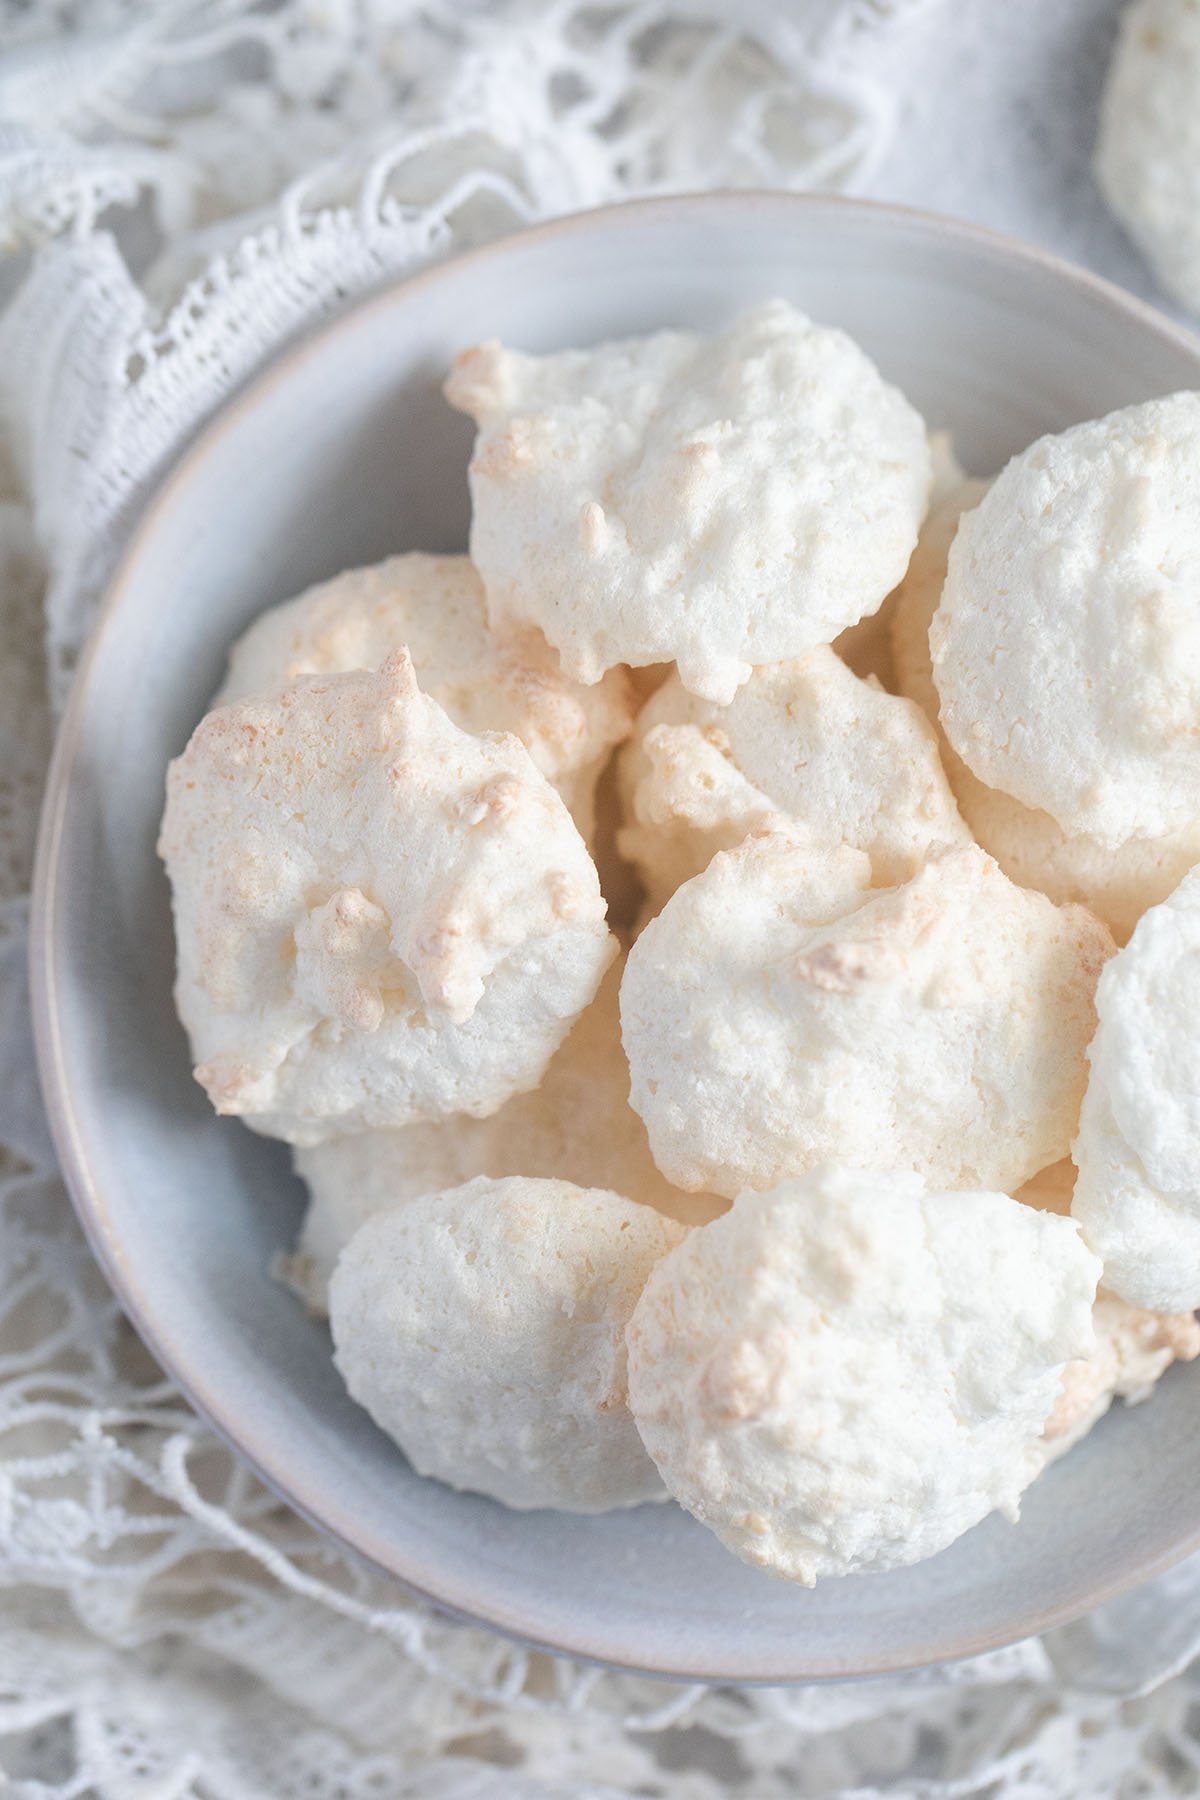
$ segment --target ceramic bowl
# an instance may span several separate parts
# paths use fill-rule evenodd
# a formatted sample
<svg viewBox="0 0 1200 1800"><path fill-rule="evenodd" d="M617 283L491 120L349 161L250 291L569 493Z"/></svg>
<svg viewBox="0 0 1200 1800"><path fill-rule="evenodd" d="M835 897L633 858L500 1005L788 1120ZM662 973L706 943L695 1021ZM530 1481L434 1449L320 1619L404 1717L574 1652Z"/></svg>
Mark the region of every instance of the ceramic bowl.
<svg viewBox="0 0 1200 1800"><path fill-rule="evenodd" d="M991 1518L938 1557L903 1572L830 1581L804 1592L740 1565L704 1528L670 1505L595 1518L518 1513L418 1478L340 1386L325 1331L268 1272L275 1252L292 1244L303 1202L285 1150L212 1113L195 1083L171 998L173 955L167 886L154 852L167 761L182 748L220 679L226 647L261 609L344 567L402 549L453 550L465 547L470 426L441 400L440 379L458 348L493 335L536 352L669 326L715 327L744 305L778 294L849 330L935 426L949 426L970 470L990 473L1038 434L1165 391L1200 386L1200 345L1121 292L1031 250L957 223L862 203L782 195L732 194L628 204L533 229L387 288L321 326L230 403L183 456L132 533L70 702L47 795L35 901L34 982L42 1075L67 1178L99 1258L142 1335L205 1416L301 1512L435 1602L541 1646L683 1679L779 1682L911 1668L1017 1640L1128 1588L1200 1544L1200 1365L1172 1370L1149 1405L1115 1412L1029 1492L1019 1526Z"/></svg>

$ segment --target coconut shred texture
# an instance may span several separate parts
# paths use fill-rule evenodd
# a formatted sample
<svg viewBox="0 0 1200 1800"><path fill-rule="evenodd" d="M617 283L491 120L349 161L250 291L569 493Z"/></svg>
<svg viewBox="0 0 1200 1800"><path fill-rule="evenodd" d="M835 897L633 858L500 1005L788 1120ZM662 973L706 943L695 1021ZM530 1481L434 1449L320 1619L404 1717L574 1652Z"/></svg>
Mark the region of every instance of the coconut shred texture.
<svg viewBox="0 0 1200 1800"><path fill-rule="evenodd" d="M336 1361L351 1394L401 1447L415 1469L462 1489L488 1494L514 1508L550 1507L588 1514L666 1497L627 1409L625 1326L654 1264L684 1237L685 1227L617 1194L549 1180L480 1178L446 1192L427 1195L364 1223L340 1258L329 1291Z"/></svg>
<svg viewBox="0 0 1200 1800"><path fill-rule="evenodd" d="M1150 909L1101 977L1096 996L1099 1025L1088 1052L1091 1069L1073 1156L1079 1169L1071 1209L1091 1247L1103 1258L1105 1285L1135 1306L1166 1312L1200 1307L1200 1056L1196 1023L1200 1013L1200 871L1192 871L1168 900Z"/></svg>
<svg viewBox="0 0 1200 1800"><path fill-rule="evenodd" d="M908 883L872 890L870 863L860 851L815 852L805 835L789 827L754 835L677 890L630 951L621 990L622 1031L631 1071L631 1103L646 1122L654 1159L675 1186L733 1196L825 1163L914 1171L935 1187L1014 1189L1069 1153L1086 1079L1085 1048L1095 1028L1093 993L1099 970L1115 946L1107 929L1082 907L1057 907L1042 895L1014 886L976 846L938 853Z"/></svg>
<svg viewBox="0 0 1200 1800"><path fill-rule="evenodd" d="M170 770L159 848L172 884L177 946L176 1006L191 1039L198 1079L218 1112L237 1114L256 1129L301 1145L369 1126L402 1125L460 1111L484 1117L536 1082L615 955L595 868L566 807L515 736L469 736L419 690L408 653L397 652L378 671L301 677L273 695L219 708L205 717Z"/></svg>
<svg viewBox="0 0 1200 1800"><path fill-rule="evenodd" d="M670 1493L742 1560L807 1586L824 1577L900 1567L934 1555L993 1510L1015 1519L1021 1492L1043 1467L1042 1431L1066 1364L1094 1349L1092 1307L1100 1267L1072 1222L992 1192L929 1193L912 1174L820 1169L762 1194L743 1194L726 1216L691 1232L651 1273L627 1330L629 1403L640 1434Z"/></svg>
<svg viewBox="0 0 1200 1800"><path fill-rule="evenodd" d="M629 734L637 706L626 671L614 670L591 688L565 679L556 654L537 630L524 627L500 637L488 628L482 585L468 557L409 553L345 572L260 615L232 648L228 677L213 705L274 691L301 674L327 674L378 667L397 650L408 649L421 690L439 703L456 725L473 734L504 729L521 739L537 767L563 796L585 839L592 834L595 784L611 748Z"/></svg>
<svg viewBox="0 0 1200 1800"><path fill-rule="evenodd" d="M1192 825L1200 811L1200 438L1200 394L1184 392L1121 410L1038 441L1008 464L976 508L962 517L950 549L946 580L929 635L942 725L954 750L981 781L1049 814L1067 834L1085 833L1110 846L1166 836Z"/></svg>
<svg viewBox="0 0 1200 1800"><path fill-rule="evenodd" d="M929 500L930 449L921 417L845 333L817 325L778 299L751 310L715 336L676 331L536 357L489 342L461 354L446 385L447 398L480 427L469 474L473 504L470 552L483 580L492 626L535 625L557 649L568 677L594 684L615 664L641 666L674 661L688 690L724 705L757 665L799 655L875 611L903 573Z"/></svg>
<svg viewBox="0 0 1200 1800"><path fill-rule="evenodd" d="M717 851L736 847L749 832L791 819L806 829L822 849L846 845L866 852L879 886L908 878L935 848L970 844L970 835L959 814L939 759L936 735L916 705L852 674L832 648L820 647L789 661L760 666L724 709L694 697L674 675L648 701L638 718L635 735L621 756L621 784L627 823L617 838L620 851L638 867L652 903L661 904L678 885L703 869Z"/></svg>

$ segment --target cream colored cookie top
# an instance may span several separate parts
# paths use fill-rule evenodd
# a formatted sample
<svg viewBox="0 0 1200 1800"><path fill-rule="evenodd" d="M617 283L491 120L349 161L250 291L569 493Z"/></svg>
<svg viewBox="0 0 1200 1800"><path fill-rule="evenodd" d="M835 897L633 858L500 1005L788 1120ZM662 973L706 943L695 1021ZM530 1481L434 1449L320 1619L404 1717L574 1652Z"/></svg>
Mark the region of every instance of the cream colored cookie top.
<svg viewBox="0 0 1200 1800"><path fill-rule="evenodd" d="M495 1177L532 1176L565 1180L580 1187L609 1189L691 1225L718 1215L728 1203L713 1196L683 1193L671 1187L652 1160L643 1123L628 1104L629 1072L620 1038L618 993L623 964L610 968L594 1001L581 1015L549 1065L537 1090L515 1096L487 1120L457 1117L391 1130L366 1131L297 1151L294 1160L311 1193L296 1257L289 1259L289 1276L315 1311L324 1309L326 1287L338 1255L362 1222L378 1212L485 1174Z"/></svg>
<svg viewBox="0 0 1200 1800"><path fill-rule="evenodd" d="M1096 1024L1092 996L1099 969L1114 947L1108 931L1082 908L1057 908L1045 897L1013 886L977 847L940 853L903 886L870 892L867 858L848 849L821 859L802 837L782 831L751 838L679 889L630 951L621 993L622 1028L632 1076L631 1103L644 1119L658 1166L676 1185L734 1195L746 1188L763 1189L821 1163L913 1170L934 1186L1012 1190L1069 1151L1086 1077L1084 1051Z"/></svg>
<svg viewBox="0 0 1200 1800"><path fill-rule="evenodd" d="M1191 0L1136 0L1122 10L1118 38L1102 99L1094 170L1103 194L1168 291L1185 307L1200 311L1200 45L1200 15Z"/></svg>
<svg viewBox="0 0 1200 1800"><path fill-rule="evenodd" d="M460 1111L485 1115L537 1081L576 1016L591 999L614 952L594 867L561 799L511 736L470 737L419 691L408 655L397 652L377 672L303 677L275 694L210 712L171 769L159 848L172 882L178 962L175 1004L191 1038L198 1078L218 1112L238 1114L257 1129L304 1145L366 1126L403 1124Z"/></svg>
<svg viewBox="0 0 1200 1800"><path fill-rule="evenodd" d="M586 688L563 677L557 655L537 630L523 629L500 637L488 629L482 585L468 557L411 553L345 572L262 614L232 647L228 677L213 705L271 692L299 674L326 674L377 668L395 650L408 649L422 691L438 702L457 725L476 736L488 730L508 730L521 739L538 768L559 789L586 837L590 833L592 796L599 770L611 748L629 734L637 705L626 671L613 669L597 686Z"/></svg>
<svg viewBox="0 0 1200 1800"><path fill-rule="evenodd" d="M1099 1267L1071 1222L986 1192L926 1193L917 1176L823 1168L760 1195L744 1194L725 1217L689 1234L653 1271L628 1327L630 1404L643 1440L669 1491L743 1560L809 1586L821 1577L904 1566L938 1552L994 1509L1015 1519L1020 1493L1042 1467L1041 1432L1065 1363L1093 1348L1092 1307Z"/></svg>
<svg viewBox="0 0 1200 1800"><path fill-rule="evenodd" d="M652 898L660 903L682 882L703 869L717 850L733 848L751 831L789 818L805 828L820 849L848 845L867 853L876 885L907 880L936 848L970 843L939 760L936 736L917 706L855 676L829 647L820 647L790 661L760 666L725 709L695 698L673 677L651 699L640 714L635 737L622 754L622 784L629 823L617 839L622 852L637 864Z"/></svg>
<svg viewBox="0 0 1200 1800"><path fill-rule="evenodd" d="M685 1235L685 1228L621 1196L560 1181L480 1178L369 1219L357 1232L339 1260L329 1291L336 1362L351 1394L399 1445L417 1472L523 1509L545 1507L588 1514L664 1497L627 1409L624 1328L651 1269Z"/></svg>
<svg viewBox="0 0 1200 1800"><path fill-rule="evenodd" d="M1114 847L1086 833L1065 833L1050 815L978 780L938 731L947 780L970 832L1013 882L1042 891L1058 903L1083 903L1110 927L1118 943L1125 942L1144 910L1166 897L1200 857L1200 819L1161 838L1136 838ZM962 513L974 508L987 490L986 482L967 482L930 514L890 613L892 661L898 689L917 703L937 727L939 703L931 668L929 631L945 579L949 551Z"/></svg>
<svg viewBox="0 0 1200 1800"><path fill-rule="evenodd" d="M929 639L943 727L953 747L979 780L1051 815L1066 834L1088 833L1109 846L1179 831L1200 816L1200 423L1200 394L1182 393L1131 407L1039 441L1011 461L975 509L960 520Z"/></svg>
<svg viewBox="0 0 1200 1800"><path fill-rule="evenodd" d="M470 476L474 506L470 551L484 581L492 625L535 624L560 652L567 675L590 684L614 665L675 661L687 689L724 704L758 664L798 655L875 610L903 573L927 505L931 476L928 443L921 418L845 333L816 325L782 300L755 307L713 337L676 331L538 357L486 343L460 355L446 386L447 397L480 425Z"/></svg>
<svg viewBox="0 0 1200 1800"><path fill-rule="evenodd" d="M1200 872L1190 873L1168 900L1150 909L1101 977L1096 997L1099 1025L1089 1051L1091 1070L1074 1155L1079 1171L1072 1208L1090 1245L1104 1259L1105 1285L1136 1306L1167 1312L1200 1307L1200 1003Z"/></svg>

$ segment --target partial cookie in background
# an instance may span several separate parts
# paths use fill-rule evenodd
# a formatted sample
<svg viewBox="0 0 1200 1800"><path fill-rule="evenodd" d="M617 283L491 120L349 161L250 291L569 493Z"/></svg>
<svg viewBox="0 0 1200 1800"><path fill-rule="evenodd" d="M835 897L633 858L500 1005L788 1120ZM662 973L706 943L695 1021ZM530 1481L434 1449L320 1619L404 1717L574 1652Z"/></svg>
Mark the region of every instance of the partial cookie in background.
<svg viewBox="0 0 1200 1800"><path fill-rule="evenodd" d="M1041 1434L1065 1365L1093 1349L1092 1305L1099 1268L1071 1221L1036 1212L996 1192L927 1193L916 1176L824 1168L761 1195L743 1194L724 1217L691 1234L654 1269L629 1324L629 1400L638 1429L671 1494L744 1561L808 1586L823 1577L900 1567L937 1553L994 1509L1015 1519L1021 1492L1043 1467Z"/></svg>
<svg viewBox="0 0 1200 1800"><path fill-rule="evenodd" d="M1117 1295L1101 1290L1092 1311L1098 1344L1089 1357L1068 1362L1063 1372L1059 1395L1044 1427L1046 1462L1054 1461L1079 1442L1104 1417L1115 1398L1133 1405L1149 1397L1153 1387L1174 1361L1193 1361L1200 1353L1200 1326L1193 1312L1159 1313L1133 1307Z"/></svg>
<svg viewBox="0 0 1200 1800"><path fill-rule="evenodd" d="M1118 36L1101 103L1094 169L1103 195L1145 257L1165 289L1186 308L1200 312L1200 13L1192 0L1135 0L1122 11Z"/></svg>
<svg viewBox="0 0 1200 1800"><path fill-rule="evenodd" d="M950 549L963 516L975 508L987 492L990 484L985 480L965 480L933 505L924 524L903 581L898 585L889 614L893 666L899 693L914 701L936 728L939 722L939 696L933 680L929 630L944 587Z"/></svg>
<svg viewBox="0 0 1200 1800"><path fill-rule="evenodd" d="M666 1497L627 1409L625 1326L652 1267L686 1235L684 1227L617 1194L546 1180L481 1178L376 1216L361 1226L340 1258L329 1292L336 1362L351 1394L399 1445L417 1472L522 1509L548 1507L587 1514Z"/></svg>
<svg viewBox="0 0 1200 1800"><path fill-rule="evenodd" d="M895 678L899 691L918 703L938 730L945 773L961 813L977 842L994 857L1011 880L1043 892L1058 903L1083 903L1109 926L1118 942L1124 942L1147 907L1166 897L1200 857L1200 821L1159 839L1137 838L1114 848L1087 834L1067 834L1047 812L1030 807L977 779L940 732L928 631L941 596L950 548L962 514L974 508L987 491L987 483L972 481L965 484L932 511L889 614Z"/></svg>
<svg viewBox="0 0 1200 1800"><path fill-rule="evenodd" d="M365 1219L426 1194L458 1185L480 1175L544 1177L617 1192L687 1224L703 1222L725 1210L727 1202L710 1195L684 1193L671 1187L652 1160L643 1123L628 1104L629 1072L620 1037L618 995L622 964L609 970L594 1001L578 1019L535 1091L515 1096L489 1119L457 1117L389 1131L367 1131L295 1152L295 1163L311 1194L296 1254L286 1260L285 1275L317 1313L325 1310L327 1285L338 1255Z"/></svg>
<svg viewBox="0 0 1200 1800"><path fill-rule="evenodd" d="M1044 1428L1046 1461L1054 1461L1081 1440L1105 1414L1116 1398L1133 1405L1148 1397L1155 1383L1174 1360L1191 1361L1200 1353L1200 1325L1192 1312L1159 1313L1135 1307L1101 1287L1093 1311L1098 1344L1090 1357L1069 1362L1063 1372L1060 1392ZM1025 1204L1064 1216L1070 1215L1077 1169L1067 1158L1033 1176L1014 1197Z"/></svg>
<svg viewBox="0 0 1200 1800"><path fill-rule="evenodd" d="M614 670L590 689L564 678L557 655L537 630L525 628L500 637L488 628L482 585L468 557L411 553L343 573L262 614L232 647L228 676L213 705L271 692L299 674L327 674L377 668L397 649L409 651L421 690L439 703L455 723L475 736L492 729L512 732L525 744L535 764L562 795L586 839L592 834L594 787L613 746L630 734L637 701L625 671Z"/></svg>
<svg viewBox="0 0 1200 1800"><path fill-rule="evenodd" d="M634 738L620 755L620 778L627 823L618 836L619 849L638 866L652 905L659 907L682 882L701 871L717 851L735 847L748 833L789 819L806 831L819 851L847 845L868 855L875 885L891 885L911 877L934 850L971 842L942 770L935 734L917 706L857 677L825 646L794 660L759 667L726 708L690 696L676 677L667 680L640 713Z"/></svg>
<svg viewBox="0 0 1200 1800"><path fill-rule="evenodd" d="M1104 971L1097 989L1098 1028L1088 1053L1091 1069L1073 1156L1079 1171L1072 1208L1088 1242L1104 1261L1104 1284L1135 1306L1166 1312L1200 1307L1200 931L1200 869L1188 875L1169 899L1146 912L1129 941Z"/></svg>
<svg viewBox="0 0 1200 1800"><path fill-rule="evenodd" d="M876 610L903 573L928 503L931 475L926 429L917 413L844 332L818 326L781 300L752 309L713 337L676 331L535 358L492 342L462 353L446 385L447 397L480 425L470 474L473 508L471 555L483 578L492 625L533 624L558 648L567 675L593 683L615 664L675 663L687 689L724 704L758 664L799 655Z"/></svg>
<svg viewBox="0 0 1200 1800"><path fill-rule="evenodd" d="M939 853L903 886L872 891L868 859L849 848L820 856L801 833L779 830L750 838L677 890L630 951L621 990L622 1030L632 1078L631 1103L645 1120L656 1163L675 1185L734 1196L746 1188L762 1190L822 1163L912 1170L936 1187L1012 1191L1070 1150L1086 1078L1085 1048L1096 1026L1092 990L1113 945L1109 931L1081 907L1057 908L1042 895L1015 887L976 846Z"/></svg>
<svg viewBox="0 0 1200 1800"><path fill-rule="evenodd" d="M594 866L562 800L512 736L471 737L419 690L408 655L398 652L377 672L301 677L271 696L246 700L208 714L171 768L159 847L172 884L177 946L176 1006L191 1039L198 1079L218 1112L239 1115L256 1130L302 1145L369 1126L402 1125L461 1111L486 1117L514 1093L533 1087L616 953Z"/></svg>
<svg viewBox="0 0 1200 1800"><path fill-rule="evenodd" d="M981 781L1051 815L1067 835L1087 833L1109 847L1179 832L1200 818L1200 436L1200 394L1185 392L1135 405L1040 440L1010 461L975 509L960 519L929 638L943 730L957 753Z"/></svg>

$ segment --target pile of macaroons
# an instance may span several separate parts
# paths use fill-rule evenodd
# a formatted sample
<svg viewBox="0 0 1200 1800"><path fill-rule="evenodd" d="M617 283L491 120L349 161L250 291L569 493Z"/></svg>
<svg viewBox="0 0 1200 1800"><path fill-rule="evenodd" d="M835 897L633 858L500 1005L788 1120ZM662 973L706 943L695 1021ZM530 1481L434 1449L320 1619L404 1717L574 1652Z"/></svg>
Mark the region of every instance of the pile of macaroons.
<svg viewBox="0 0 1200 1800"><path fill-rule="evenodd" d="M673 1496L743 1560L795 1581L903 1565L937 1552L994 1509L1015 1518L1022 1489L1118 1397L1141 1399L1170 1362L1200 1345L1200 818L1200 394L1154 400L1034 443L984 489L850 340L777 300L709 336L678 332L538 357L484 344L458 359L445 391L477 424L470 557L409 554L339 577L260 617L233 650L227 683L170 773L161 847L175 893L179 1011L213 1107L290 1143L312 1199L289 1278L329 1321L346 1386L422 1473L519 1507L594 1512Z"/></svg>

